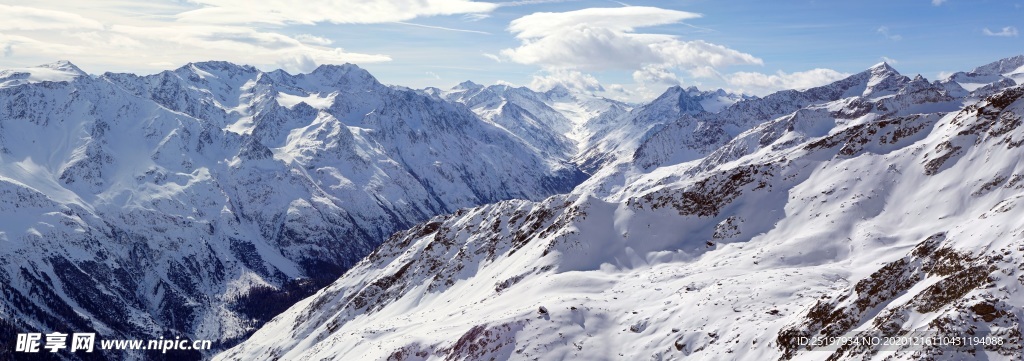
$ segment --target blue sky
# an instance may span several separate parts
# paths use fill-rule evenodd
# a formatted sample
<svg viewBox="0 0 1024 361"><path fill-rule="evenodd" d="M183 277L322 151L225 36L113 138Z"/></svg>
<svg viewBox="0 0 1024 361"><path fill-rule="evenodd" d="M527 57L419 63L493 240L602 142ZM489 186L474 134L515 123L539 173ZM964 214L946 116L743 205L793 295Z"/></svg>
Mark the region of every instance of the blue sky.
<svg viewBox="0 0 1024 361"><path fill-rule="evenodd" d="M485 84L504 82L542 89L559 83L625 100L647 100L674 84L708 89L721 88L761 95L784 88L800 88L826 83L885 60L906 75L922 74L931 80L946 72L966 70L998 59L1024 53L1018 29L1024 26L1024 1L935 0L841 1L554 1L390 0L382 1L318 0L301 2L224 0L158 1L101 0L78 5L56 0L38 0L31 3L0 1L0 68L23 67L67 58L92 74L107 71L147 73L178 67L190 61L221 60L250 64L266 70L283 68L293 73L309 71L318 64L353 62L369 70L383 82L417 88L429 86L448 88L466 79Z"/></svg>

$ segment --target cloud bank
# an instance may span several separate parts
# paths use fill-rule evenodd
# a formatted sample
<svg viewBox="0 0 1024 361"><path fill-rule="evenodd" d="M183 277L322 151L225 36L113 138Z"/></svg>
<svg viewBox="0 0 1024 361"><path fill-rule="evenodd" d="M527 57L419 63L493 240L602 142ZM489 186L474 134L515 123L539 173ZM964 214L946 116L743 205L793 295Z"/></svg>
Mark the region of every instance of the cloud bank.
<svg viewBox="0 0 1024 361"><path fill-rule="evenodd" d="M394 0L372 1L341 0L283 1L198 0L170 3L144 0L136 3L101 1L79 4L48 0L40 0L27 5L0 5L0 49L5 57L20 56L45 62L62 59L132 68L147 64L162 68L191 61L216 59L267 67L281 67L294 72L310 70L320 63L368 63L391 61L388 55L353 52L335 45L331 39L311 34L288 35L284 28L291 25L327 23L346 24L393 23L427 16L450 15L477 15L495 10L500 4L463 0Z"/></svg>
<svg viewBox="0 0 1024 361"><path fill-rule="evenodd" d="M659 66L665 68L692 69L706 66L719 67L741 64L763 64L762 60L749 54L699 40L683 41L671 35L642 33L635 32L638 28L678 23L684 20L698 18L701 14L650 7L622 7L618 8L592 8L559 13L536 13L522 17L511 22L509 29L521 43L519 47L504 49L499 53L506 59L521 64L537 65L547 69L614 70L638 70L648 66Z"/></svg>

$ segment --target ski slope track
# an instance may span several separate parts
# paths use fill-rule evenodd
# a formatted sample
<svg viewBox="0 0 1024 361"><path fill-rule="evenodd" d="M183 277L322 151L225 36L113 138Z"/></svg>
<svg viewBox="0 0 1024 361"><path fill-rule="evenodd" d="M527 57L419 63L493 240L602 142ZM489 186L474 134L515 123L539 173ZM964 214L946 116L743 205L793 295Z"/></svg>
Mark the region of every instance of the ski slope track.
<svg viewBox="0 0 1024 361"><path fill-rule="evenodd" d="M824 87L740 100L715 112L695 107L682 89L671 89L661 99L620 112L599 142L593 176L571 192L537 201L509 200L437 216L394 235L328 287L295 304L236 347L216 356L215 360L489 360L683 360L1019 360L1024 353L1021 321L1024 311L1024 89L1019 84L1024 57L1014 57L936 81L904 76L884 63ZM871 345L827 350L798 344L799 337L872 334L986 335L1003 339L1001 345L880 349Z"/></svg>
<svg viewBox="0 0 1024 361"><path fill-rule="evenodd" d="M14 342L16 332L97 332L100 339L156 339L160 337L213 340L218 350L237 343L279 312L331 282L393 234L439 214L510 199L540 199L569 191L586 177L562 155L541 153L512 133L476 116L468 108L411 90L381 84L366 71L353 65L325 65L308 74L291 75L282 71L268 72L224 62L202 62L152 75L112 74L89 76L67 61L45 66L0 71L0 338ZM155 355L101 352L65 354L59 357L102 359L201 359L213 354ZM0 349L0 360L12 357L13 346Z"/></svg>

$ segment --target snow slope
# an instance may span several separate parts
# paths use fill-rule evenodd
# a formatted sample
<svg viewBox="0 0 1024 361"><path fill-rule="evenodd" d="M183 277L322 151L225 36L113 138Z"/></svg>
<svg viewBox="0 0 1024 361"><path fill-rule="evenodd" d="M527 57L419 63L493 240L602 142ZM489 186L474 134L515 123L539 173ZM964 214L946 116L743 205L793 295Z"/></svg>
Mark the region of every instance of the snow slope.
<svg viewBox="0 0 1024 361"><path fill-rule="evenodd" d="M764 360L768 359L1017 360L1022 353L1024 242L1024 153L1024 89L1015 85L973 93L949 85L893 75L885 64L813 93L785 92L763 98L779 101L740 102L720 113L737 115L722 129L731 136L705 156L657 167L627 179L596 181L623 185L602 193L586 187L538 202L507 201L440 216L398 233L327 288L296 304L240 345L214 358L218 360L279 359L462 360L503 359L703 359ZM859 335L872 331L892 335L985 335L1002 337L1003 345L881 349L872 347L812 351L795 343L799 336ZM747 117L762 110L766 118Z"/></svg>

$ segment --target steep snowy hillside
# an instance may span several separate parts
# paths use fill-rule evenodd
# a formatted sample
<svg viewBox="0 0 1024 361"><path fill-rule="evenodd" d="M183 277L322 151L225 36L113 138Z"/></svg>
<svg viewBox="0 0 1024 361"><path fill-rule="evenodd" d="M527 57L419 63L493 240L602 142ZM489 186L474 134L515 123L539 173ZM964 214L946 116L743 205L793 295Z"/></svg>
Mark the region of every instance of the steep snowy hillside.
<svg viewBox="0 0 1024 361"><path fill-rule="evenodd" d="M97 331L103 339L154 339L161 335L212 340L223 346L243 337L282 310L331 281L370 252L389 235L439 214L507 199L537 199L571 190L585 176L562 158L542 154L507 131L478 118L466 108L412 91L384 86L355 65L323 66L308 74L264 73L250 67L221 62L196 63L154 75L108 74L91 78L66 61L48 66L0 72L0 243L0 316L4 339L14 340L13 332Z"/></svg>
<svg viewBox="0 0 1024 361"><path fill-rule="evenodd" d="M736 134L706 156L639 174L602 198L585 188L540 202L508 201L440 216L395 235L331 286L296 304L242 344L216 357L220 360L281 359L468 360L491 359L701 359L766 360L770 359L1017 360L1024 351L1021 320L1024 316L1024 170L1024 88L1014 84L985 93L951 92L947 84L889 75L885 65L851 77L845 84L804 92L785 92L764 98L779 101L740 103L725 111ZM944 337L988 336L999 344L886 348L874 346L807 349L800 337L841 335ZM743 114L763 114L766 119L739 117Z"/></svg>

